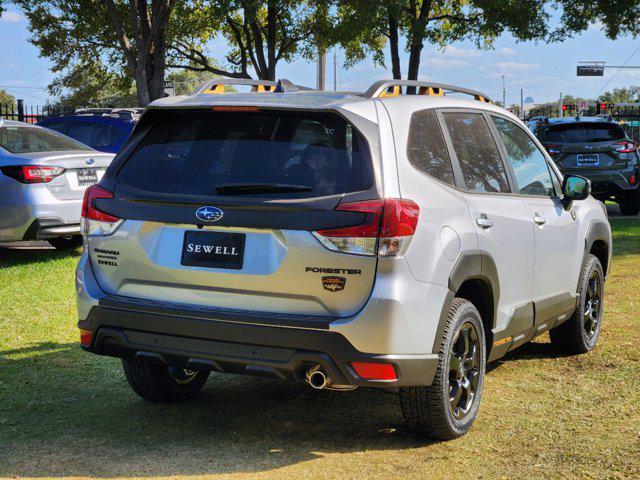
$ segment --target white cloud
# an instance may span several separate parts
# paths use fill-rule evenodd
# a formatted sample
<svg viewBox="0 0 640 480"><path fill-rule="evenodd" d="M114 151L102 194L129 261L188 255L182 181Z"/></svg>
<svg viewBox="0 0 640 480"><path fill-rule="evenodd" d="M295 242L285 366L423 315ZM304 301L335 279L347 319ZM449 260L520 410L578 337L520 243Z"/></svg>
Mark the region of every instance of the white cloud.
<svg viewBox="0 0 640 480"><path fill-rule="evenodd" d="M0 22L13 23L17 23L22 21L23 17L20 13L13 11L6 11L0 15Z"/></svg>
<svg viewBox="0 0 640 480"><path fill-rule="evenodd" d="M504 56L509 56L516 55L517 53L514 49L506 47L502 47L497 50L497 52L498 54Z"/></svg>
<svg viewBox="0 0 640 480"><path fill-rule="evenodd" d="M482 56L482 51L475 49L470 49L460 48L453 46L447 46L443 53L446 55L461 58L476 58Z"/></svg>
<svg viewBox="0 0 640 480"><path fill-rule="evenodd" d="M451 59L435 57L429 57L422 60L422 64L427 65L444 68L451 68L467 66L469 65L469 62L463 60L455 59Z"/></svg>
<svg viewBox="0 0 640 480"><path fill-rule="evenodd" d="M537 64L531 63L517 62L498 62L497 65L501 70L510 70L508 69L517 70L525 70L538 68L540 66Z"/></svg>

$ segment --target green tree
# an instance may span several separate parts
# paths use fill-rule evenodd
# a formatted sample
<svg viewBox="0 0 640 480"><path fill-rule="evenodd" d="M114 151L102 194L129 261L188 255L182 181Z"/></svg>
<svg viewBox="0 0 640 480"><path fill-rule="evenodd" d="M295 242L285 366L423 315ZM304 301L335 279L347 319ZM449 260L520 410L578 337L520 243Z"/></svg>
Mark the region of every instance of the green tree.
<svg viewBox="0 0 640 480"><path fill-rule="evenodd" d="M600 95L599 101L609 103L633 103L640 102L640 86L630 86L632 87L615 88Z"/></svg>
<svg viewBox="0 0 640 480"><path fill-rule="evenodd" d="M69 108L92 107L131 107L137 104L136 90L130 77L121 77L106 70L100 62L95 62L88 64L78 64L70 67L64 74L57 77L48 87L49 92L54 98L52 105Z"/></svg>
<svg viewBox="0 0 640 480"><path fill-rule="evenodd" d="M615 39L625 35L636 37L640 34L640 23L638 19L640 15L640 2L636 0L554 0L554 7L562 12L558 28L555 33L556 38L563 38L585 30L596 22L602 25L602 29L608 38Z"/></svg>
<svg viewBox="0 0 640 480"><path fill-rule="evenodd" d="M171 67L197 71L205 71L234 78L252 78L248 70L253 69L259 79L274 80L278 63L282 61L290 61L300 56L308 58L314 56L318 47L325 48L330 37L331 22L329 14L330 2L321 0L268 0L264 2L256 0L226 0L220 1L200 2L199 8L190 11L194 19L188 23L197 27L191 30L200 33L187 39L178 39L172 44L173 52ZM225 59L226 65L222 66L212 64L204 47L208 41L220 32L231 47Z"/></svg>
<svg viewBox="0 0 640 480"><path fill-rule="evenodd" d="M15 97L11 94L2 89L0 89L0 105L11 105L15 104Z"/></svg>
<svg viewBox="0 0 640 480"><path fill-rule="evenodd" d="M221 76L212 73L206 70L182 69L173 69L167 74L167 79L173 82L176 95L188 95L205 82L209 80ZM207 58L208 64L217 69L218 62L212 58ZM231 92L236 90L231 86L227 86L226 91Z"/></svg>
<svg viewBox="0 0 640 480"><path fill-rule="evenodd" d="M544 38L548 31L549 14L544 8L545 0L338 0L339 23L336 35L348 55L347 65L371 55L376 63L384 65L384 47L388 42L393 78L403 78L400 62L400 38L406 38L406 49L409 55L407 67L407 78L413 80L418 78L422 51L426 43L442 48L453 42L469 38L482 48L489 48L497 36L507 31L520 40L530 40Z"/></svg>
<svg viewBox="0 0 640 480"><path fill-rule="evenodd" d="M155 99L163 96L167 49L176 34L181 34L180 29L176 28L173 21L176 3L180 3L180 11L188 11L191 2L172 0L13 0L15 4L23 10L29 21L32 34L31 42L39 48L41 54L53 61L53 71L60 72L73 69L74 65L101 62L110 72L122 77L127 76L135 81L137 103L142 106Z"/></svg>

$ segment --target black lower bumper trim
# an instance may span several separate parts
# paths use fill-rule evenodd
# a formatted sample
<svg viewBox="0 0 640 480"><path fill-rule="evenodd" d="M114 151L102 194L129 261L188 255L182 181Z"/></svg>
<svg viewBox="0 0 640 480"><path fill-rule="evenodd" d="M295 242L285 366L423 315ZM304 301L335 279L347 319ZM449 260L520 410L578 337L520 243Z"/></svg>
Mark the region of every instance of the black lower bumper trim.
<svg viewBox="0 0 640 480"><path fill-rule="evenodd" d="M98 354L123 358L133 358L187 368L272 377L302 381L307 368L317 363L322 365L334 384L344 385L383 387L418 386L431 384L436 371L438 359L436 355L378 355L359 352L339 333L327 330L270 326L199 318L159 312L157 308L151 312L108 307L100 305L92 308L87 319L79 322L78 327L95 332L92 344L87 350ZM360 379L348 365L353 361L394 363L398 378L394 381L373 381Z"/></svg>

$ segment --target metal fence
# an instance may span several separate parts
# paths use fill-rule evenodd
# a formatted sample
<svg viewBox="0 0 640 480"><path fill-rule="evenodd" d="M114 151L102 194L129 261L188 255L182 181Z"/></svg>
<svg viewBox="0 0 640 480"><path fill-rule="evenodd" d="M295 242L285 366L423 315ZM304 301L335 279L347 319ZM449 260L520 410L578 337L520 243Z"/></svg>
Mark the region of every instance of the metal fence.
<svg viewBox="0 0 640 480"><path fill-rule="evenodd" d="M73 108L62 106L25 106L23 100L19 99L14 103L0 103L0 118L25 122L30 123L35 123L47 117L74 112L75 108Z"/></svg>
<svg viewBox="0 0 640 480"><path fill-rule="evenodd" d="M580 112L580 116L590 116L605 115L609 116L621 126L632 140L636 141L640 141L640 103L599 104L591 104L586 111ZM558 105L544 105L531 110L528 117L538 116L559 117ZM566 105L567 109L563 111L563 117L575 117L578 113L574 105Z"/></svg>

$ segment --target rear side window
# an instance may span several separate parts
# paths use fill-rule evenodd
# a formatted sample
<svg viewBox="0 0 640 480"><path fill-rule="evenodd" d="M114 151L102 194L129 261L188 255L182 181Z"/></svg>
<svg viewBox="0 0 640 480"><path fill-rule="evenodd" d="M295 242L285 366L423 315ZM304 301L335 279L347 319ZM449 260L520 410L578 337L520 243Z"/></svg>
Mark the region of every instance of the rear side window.
<svg viewBox="0 0 640 480"><path fill-rule="evenodd" d="M43 127L65 134L68 127L69 123L68 121L57 120L55 121L50 121L45 124L42 124Z"/></svg>
<svg viewBox="0 0 640 480"><path fill-rule="evenodd" d="M621 140L627 137L620 126L616 124L599 123L582 123L576 122L572 123L550 126L542 130L541 140L546 142L569 143L583 143L607 141Z"/></svg>
<svg viewBox="0 0 640 480"><path fill-rule="evenodd" d="M111 128L103 125L83 122L84 123L71 123L67 135L81 142L94 148L105 148L111 144Z"/></svg>
<svg viewBox="0 0 640 480"><path fill-rule="evenodd" d="M0 128L0 146L10 152L15 154L75 150L86 150L87 147L76 141L57 133L38 127L7 126Z"/></svg>
<svg viewBox="0 0 640 480"><path fill-rule="evenodd" d="M424 173L450 185L454 185L454 177L452 165L441 129L434 110L429 109L416 112L412 115L409 131L407 151L408 159L413 166Z"/></svg>
<svg viewBox="0 0 640 480"><path fill-rule="evenodd" d="M526 195L533 195L555 197L555 192L550 172L543 154L524 130L513 122L497 117L491 117L494 123L506 150L508 160L514 172L519 193Z"/></svg>
<svg viewBox="0 0 640 480"><path fill-rule="evenodd" d="M487 124L482 114L466 113L445 113L444 117L454 150L458 159L467 189L473 192L509 192L505 168L502 162L498 149Z"/></svg>
<svg viewBox="0 0 640 480"><path fill-rule="evenodd" d="M134 187L153 192L196 195L210 195L240 187L235 194L280 195L291 192L307 197L330 195L369 189L373 185L371 162L364 139L351 125L338 115L321 113L275 112L238 112L168 111L161 114L117 175L118 180ZM263 187L263 193L252 190L250 186Z"/></svg>

